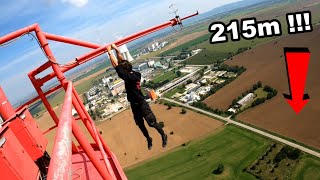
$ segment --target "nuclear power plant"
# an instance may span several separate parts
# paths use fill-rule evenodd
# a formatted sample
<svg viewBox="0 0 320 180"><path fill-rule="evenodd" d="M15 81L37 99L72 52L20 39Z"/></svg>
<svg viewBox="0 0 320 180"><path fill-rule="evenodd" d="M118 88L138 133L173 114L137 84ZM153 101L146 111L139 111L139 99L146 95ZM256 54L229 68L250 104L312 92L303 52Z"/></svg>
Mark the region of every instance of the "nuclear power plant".
<svg viewBox="0 0 320 180"><path fill-rule="evenodd" d="M124 45L120 46L119 49L121 53L124 58L125 59L129 61L130 62L134 60L131 55L125 43Z"/></svg>

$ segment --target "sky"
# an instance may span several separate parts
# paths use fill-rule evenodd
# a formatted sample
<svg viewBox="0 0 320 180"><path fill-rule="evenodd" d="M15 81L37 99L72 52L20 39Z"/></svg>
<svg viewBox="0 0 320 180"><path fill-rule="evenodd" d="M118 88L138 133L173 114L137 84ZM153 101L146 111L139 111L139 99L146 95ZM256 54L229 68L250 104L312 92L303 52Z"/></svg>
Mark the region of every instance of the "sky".
<svg viewBox="0 0 320 180"><path fill-rule="evenodd" d="M170 4L175 4L179 11L180 16L188 15L196 12L204 13L212 9L238 0L215 1L209 0L163 0L159 1L135 0L43 0L19 0L9 1L1 0L0 13L0 36L4 35L32 24L38 23L43 31L50 33L92 42L99 44L105 44L157 24L165 22L173 18L173 14L168 13ZM35 91L27 75L28 72L47 61L45 57L34 39L27 35L20 38L9 45L4 47L0 47L0 85L4 90L9 99L13 104L22 101ZM91 50L50 41L50 47L59 63L65 63Z"/></svg>

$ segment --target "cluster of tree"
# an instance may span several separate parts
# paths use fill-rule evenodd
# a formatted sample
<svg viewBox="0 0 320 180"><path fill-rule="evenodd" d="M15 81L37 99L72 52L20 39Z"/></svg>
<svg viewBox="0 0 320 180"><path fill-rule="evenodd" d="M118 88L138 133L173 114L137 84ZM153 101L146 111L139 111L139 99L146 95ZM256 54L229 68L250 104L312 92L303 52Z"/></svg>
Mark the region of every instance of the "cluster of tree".
<svg viewBox="0 0 320 180"><path fill-rule="evenodd" d="M195 102L191 105L197 108L212 112L213 113L220 115L224 115L228 113L222 110L209 107L204 103L200 101L196 102Z"/></svg>
<svg viewBox="0 0 320 180"><path fill-rule="evenodd" d="M273 97L277 95L278 91L277 90L272 88L272 87L266 85L266 87L265 85L263 90L266 92L268 92L267 99L271 99Z"/></svg>
<svg viewBox="0 0 320 180"><path fill-rule="evenodd" d="M247 90L244 92L237 98L233 100L231 105L228 107L230 108L234 107L239 100L240 100L249 93L252 93L259 88L263 87L262 86L262 85L261 81L258 81L258 82L254 84L250 90Z"/></svg>
<svg viewBox="0 0 320 180"><path fill-rule="evenodd" d="M163 128L165 125L163 124L165 123L161 121L160 123L159 121L159 125Z"/></svg>
<svg viewBox="0 0 320 180"><path fill-rule="evenodd" d="M251 47L242 47L238 49L236 53L237 54L239 54L247 50L251 49Z"/></svg>
<svg viewBox="0 0 320 180"><path fill-rule="evenodd" d="M164 80L160 82L156 83L152 81L148 82L149 83L144 84L144 88L145 87L152 89L156 89L168 83L170 81L167 79L165 80Z"/></svg>
<svg viewBox="0 0 320 180"><path fill-rule="evenodd" d="M166 108L168 109L166 110L170 110L173 106L174 108L175 104L170 102L164 102L164 105L169 107ZM161 103L160 102L160 104L161 104Z"/></svg>
<svg viewBox="0 0 320 180"><path fill-rule="evenodd" d="M97 115L96 112L90 109L88 113L89 113L90 117L95 121L97 119Z"/></svg>
<svg viewBox="0 0 320 180"><path fill-rule="evenodd" d="M181 77L182 74L181 71L178 70L176 73L177 76L180 77Z"/></svg>
<svg viewBox="0 0 320 180"><path fill-rule="evenodd" d="M237 73L239 75L246 71L246 68L242 66L241 67L237 66L229 66L223 63L221 63L218 68L220 70L222 70L230 72Z"/></svg>
<svg viewBox="0 0 320 180"><path fill-rule="evenodd" d="M186 114L187 113L186 109L182 108L180 114Z"/></svg>
<svg viewBox="0 0 320 180"><path fill-rule="evenodd" d="M258 98L251 104L251 107L254 107L265 102L267 100L268 100L277 95L278 91L276 89L270 88L272 87L265 85L267 86L264 86L263 90L268 93L267 96L268 97Z"/></svg>
<svg viewBox="0 0 320 180"><path fill-rule="evenodd" d="M280 151L274 158L274 162L277 163L281 162L283 159L288 158L292 160L294 160L298 159L301 153L301 151L299 149L293 148L289 146L284 146Z"/></svg>
<svg viewBox="0 0 320 180"><path fill-rule="evenodd" d="M214 169L212 173L218 175L218 174L222 174L224 170L224 165L220 163L219 163L216 169Z"/></svg>

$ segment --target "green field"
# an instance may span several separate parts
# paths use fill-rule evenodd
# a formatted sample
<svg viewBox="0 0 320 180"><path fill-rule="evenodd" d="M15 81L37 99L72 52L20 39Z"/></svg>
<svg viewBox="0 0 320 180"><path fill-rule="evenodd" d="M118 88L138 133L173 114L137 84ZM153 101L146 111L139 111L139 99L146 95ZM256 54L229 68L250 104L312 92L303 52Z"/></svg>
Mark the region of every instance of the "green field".
<svg viewBox="0 0 320 180"><path fill-rule="evenodd" d="M311 155L304 155L295 169L292 174L292 179L307 180L320 180L320 159L312 157Z"/></svg>
<svg viewBox="0 0 320 180"><path fill-rule="evenodd" d="M261 98L266 98L268 94L267 92L262 89L264 88L258 88L258 89L254 91L254 93L256 96L255 98L251 100L251 101L241 108L241 109L245 109L246 108L251 107L252 104L256 99Z"/></svg>
<svg viewBox="0 0 320 180"><path fill-rule="evenodd" d="M171 81L177 77L177 75L175 71L176 70L171 70L173 71L166 72L159 76L153 79L152 82L157 83L158 83L162 81L167 80Z"/></svg>
<svg viewBox="0 0 320 180"><path fill-rule="evenodd" d="M248 173L242 171L264 152L269 145L270 141L262 137L231 125L228 125L218 132L200 140L194 141L184 146L179 147L165 155L139 165L126 169L126 173L129 179L193 179L256 179ZM225 170L221 175L215 175L211 173L219 163L223 163Z"/></svg>
<svg viewBox="0 0 320 180"><path fill-rule="evenodd" d="M169 98L170 98L177 93L181 93L185 92L185 89L179 86L179 87L176 88L164 94L164 97Z"/></svg>
<svg viewBox="0 0 320 180"><path fill-rule="evenodd" d="M95 73L100 71L101 70L105 69L110 66L110 62L108 61L101 63L96 67L89 71L81 75L75 79L73 80L76 81L80 80Z"/></svg>
<svg viewBox="0 0 320 180"><path fill-rule="evenodd" d="M110 72L105 72L95 77L90 80L82 82L82 83L75 86L75 88L77 91L79 95L84 93L93 87L93 82L98 80L113 73L112 71L108 71ZM54 107L62 103L64 99L65 93L63 90L61 90L56 93L48 97L48 99L52 107ZM30 109L31 114L35 115L38 114L38 115L46 111L45 107L44 106L42 102L41 104L40 104L31 110ZM85 74L87 75L92 74L101 70L105 68L105 63L104 63L99 66L98 66Z"/></svg>
<svg viewBox="0 0 320 180"><path fill-rule="evenodd" d="M256 38L252 40L248 40L242 39L239 41L229 41L225 43L214 44L210 44L209 40L212 34L208 32L208 34L190 41L160 54L164 56L182 51L184 49L189 49L189 50L201 48L206 49L197 55L192 57L187 60L187 64L195 64L197 65L210 64L214 62L223 60L227 58L231 55L235 55L240 48L244 48L253 47L265 42L272 40L279 37L260 38ZM259 14L273 14L280 11L285 8L287 8L298 1L287 1L289 2L279 4L279 6L275 6L267 7L261 10L259 10ZM281 22L282 32L282 36L288 35L287 28L287 24L285 14L276 18ZM244 11L245 12L240 12L231 16L227 16L220 20L227 23L231 18L229 17L236 18L240 15L247 14L250 12ZM312 24L316 25L316 24L320 23L320 16L314 13L312 17ZM320 4L318 4L313 7L316 9L320 8Z"/></svg>

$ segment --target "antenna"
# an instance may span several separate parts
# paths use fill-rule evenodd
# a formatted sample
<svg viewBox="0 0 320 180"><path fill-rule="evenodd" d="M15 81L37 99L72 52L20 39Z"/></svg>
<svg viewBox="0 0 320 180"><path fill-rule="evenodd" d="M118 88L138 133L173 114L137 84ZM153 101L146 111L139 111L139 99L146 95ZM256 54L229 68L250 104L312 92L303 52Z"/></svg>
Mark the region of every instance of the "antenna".
<svg viewBox="0 0 320 180"><path fill-rule="evenodd" d="M175 8L176 4L172 4L169 6L169 10L170 9L172 10L168 13L171 14L175 14L175 18L177 22L178 25L180 25L180 29L178 30L175 29L174 26L172 26L175 31L177 32L182 30L183 28L182 22L180 17L177 12L178 12L178 9Z"/></svg>
<svg viewBox="0 0 320 180"><path fill-rule="evenodd" d="M176 14L174 15L179 16L177 15L178 9L175 9L176 4L171 4L169 7L169 9L173 10L168 13L172 14Z"/></svg>

